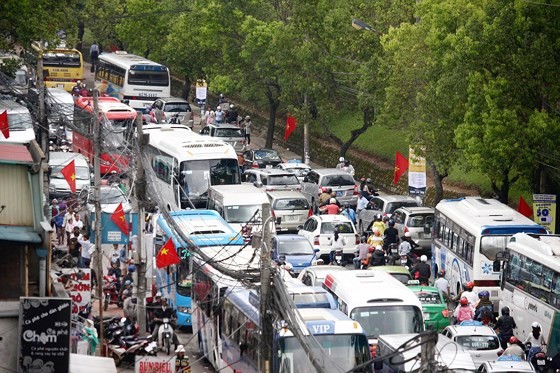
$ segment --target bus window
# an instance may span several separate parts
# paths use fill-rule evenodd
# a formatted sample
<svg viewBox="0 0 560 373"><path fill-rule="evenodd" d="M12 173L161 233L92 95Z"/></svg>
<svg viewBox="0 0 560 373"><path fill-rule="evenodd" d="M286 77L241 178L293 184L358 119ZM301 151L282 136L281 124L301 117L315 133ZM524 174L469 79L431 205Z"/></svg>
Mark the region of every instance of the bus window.
<svg viewBox="0 0 560 373"><path fill-rule="evenodd" d="M505 250L507 243L511 237L508 236L482 236L480 242L480 252L487 258L493 262L496 258L496 254Z"/></svg>

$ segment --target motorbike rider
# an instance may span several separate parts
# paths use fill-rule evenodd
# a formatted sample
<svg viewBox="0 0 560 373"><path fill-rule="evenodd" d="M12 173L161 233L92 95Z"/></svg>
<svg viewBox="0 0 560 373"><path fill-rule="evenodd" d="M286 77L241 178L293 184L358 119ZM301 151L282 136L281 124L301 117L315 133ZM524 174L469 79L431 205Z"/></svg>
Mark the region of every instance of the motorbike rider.
<svg viewBox="0 0 560 373"><path fill-rule="evenodd" d="M494 321L493 310L494 310L493 303L489 299L490 295L488 291L484 290L478 294L479 300L475 307L475 320L480 321L487 325Z"/></svg>
<svg viewBox="0 0 560 373"><path fill-rule="evenodd" d="M175 362L175 373L191 373L191 368L190 364L189 359L185 354L185 349L183 345L178 345L175 351L177 355Z"/></svg>
<svg viewBox="0 0 560 373"><path fill-rule="evenodd" d="M371 266L375 267L376 266L381 266L385 265L385 254L381 245L377 245L375 248L374 252L372 253L371 262Z"/></svg>
<svg viewBox="0 0 560 373"><path fill-rule="evenodd" d="M419 280L421 285L427 286L429 282L429 280L431 276L431 271L430 266L427 262L427 257L426 255L422 255L419 262L415 265L411 272L412 272L414 278Z"/></svg>
<svg viewBox="0 0 560 373"><path fill-rule="evenodd" d="M123 291L123 296L124 300L123 305L123 311L124 317L131 319L131 321L135 321L137 318L137 299L132 297L132 292L128 289L127 289Z"/></svg>
<svg viewBox="0 0 560 373"><path fill-rule="evenodd" d="M474 308L476 303L478 300L478 296L473 291L474 286L474 282L470 281L463 285L465 289L459 294L455 297L454 296L453 301L456 301L462 297L466 297L468 300L470 305Z"/></svg>
<svg viewBox="0 0 560 373"><path fill-rule="evenodd" d="M442 293L443 296L446 301L450 300L449 296L450 292L450 286L448 281L445 277L445 272L446 271L442 270L437 273L437 278L435 282L434 281L434 286L438 288Z"/></svg>
<svg viewBox="0 0 560 373"><path fill-rule="evenodd" d="M333 265L335 261L335 254L337 250L338 250L342 251L344 247L346 244L346 240L343 236L339 234L338 227L339 226L335 227L333 236L331 240L332 250L331 248L329 260L330 258L330 265Z"/></svg>
<svg viewBox="0 0 560 373"><path fill-rule="evenodd" d="M369 201L367 198L367 193L365 192L360 192L360 194L358 198L357 205L356 213L359 215L361 211L367 208L369 203Z"/></svg>
<svg viewBox="0 0 560 373"><path fill-rule="evenodd" d="M136 268L134 264L129 264L127 268L127 272L126 275L123 276L121 280L121 288L119 294L120 295L122 295L123 289L124 291L126 281L130 281L130 283L133 283L134 279L132 274L135 272Z"/></svg>
<svg viewBox="0 0 560 373"><path fill-rule="evenodd" d="M390 245L393 244L398 244L399 239L398 234L399 234L398 230L394 227L395 225L395 221L391 219L388 222L388 228L385 229L384 234L384 248L387 252L388 250Z"/></svg>
<svg viewBox="0 0 560 373"><path fill-rule="evenodd" d="M326 205L324 204L328 204L331 198L332 190L333 189L329 188L325 190L323 190L323 191L319 196L318 202L320 207Z"/></svg>
<svg viewBox="0 0 560 373"><path fill-rule="evenodd" d="M459 304L456 308L453 314L456 320L456 324L460 324L461 322L466 321L473 320L474 314L472 307L469 305L469 301L466 297L462 297L460 300Z"/></svg>
<svg viewBox="0 0 560 373"><path fill-rule="evenodd" d="M345 216L354 224L356 224L356 212L351 207L349 203L346 203L343 205L342 214Z"/></svg>
<svg viewBox="0 0 560 373"><path fill-rule="evenodd" d="M383 238L378 228L374 228L373 231L372 235L369 236L368 240L368 244L375 248L375 247L379 245L383 246Z"/></svg>
<svg viewBox="0 0 560 373"><path fill-rule="evenodd" d="M340 213L340 208L337 204L337 202L335 198L331 198L328 205L323 206L319 208L320 212L330 215L336 215Z"/></svg>
<svg viewBox="0 0 560 373"><path fill-rule="evenodd" d="M337 169L341 169L343 168L345 164L344 161L345 163L345 158L341 156L340 158L339 156L339 162L336 166Z"/></svg>
<svg viewBox="0 0 560 373"><path fill-rule="evenodd" d="M501 356L516 356L522 359L523 360L525 360L525 352L524 347L521 343L517 337L514 336L510 337L508 342L508 346L504 351Z"/></svg>
<svg viewBox="0 0 560 373"><path fill-rule="evenodd" d="M236 109L234 104L230 104L230 106L226 119L226 123L231 124L236 124L238 115L237 109Z"/></svg>
<svg viewBox="0 0 560 373"><path fill-rule="evenodd" d="M153 341L157 341L158 345L161 345L161 341L159 341L159 330L163 323L164 318L169 318L169 323L175 331L176 327L175 323L176 317L175 310L168 306L167 299L162 298L160 307L157 308L154 313L155 319L154 317L155 325L152 334ZM177 335L176 333L173 333L173 339L172 343L176 346L179 345Z"/></svg>
<svg viewBox="0 0 560 373"><path fill-rule="evenodd" d="M354 268L356 269L360 269L360 268L362 261L368 257L370 245L366 242L367 240L365 236L361 236L361 242L357 247L356 249L357 255L353 260Z"/></svg>
<svg viewBox="0 0 560 373"><path fill-rule="evenodd" d="M366 186L367 186L369 191L372 197L373 196L378 196L378 193L373 184L371 178L367 178L366 181Z"/></svg>
<svg viewBox="0 0 560 373"><path fill-rule="evenodd" d="M369 225L367 229L368 230L373 230L376 228L380 231L381 235L383 235L386 227L382 220L382 215L380 214L375 214L372 221Z"/></svg>
<svg viewBox="0 0 560 373"><path fill-rule="evenodd" d="M353 176L355 175L355 171L353 166L351 165L349 160L345 160L344 163L344 167L343 165L342 170L346 171L347 172L351 175Z"/></svg>
<svg viewBox="0 0 560 373"><path fill-rule="evenodd" d="M542 351L545 351L546 345L547 345L542 332L542 328L540 324L536 321L532 323L532 331L527 337L524 342L526 345L530 343L531 347L527 354L527 361L531 361L532 357L536 354Z"/></svg>
<svg viewBox="0 0 560 373"><path fill-rule="evenodd" d="M117 258L112 258L111 261L111 266L108 270L108 275L110 276L114 276L116 279L116 284L118 288L117 290L121 291L120 290L120 279L122 275L122 273L120 267L120 262Z"/></svg>
<svg viewBox="0 0 560 373"><path fill-rule="evenodd" d="M146 318L147 316L147 323L149 326L149 330L151 333L156 325L155 318L155 312L161 305L162 296L161 292L157 292L154 296L150 302L147 302L146 307L147 312Z"/></svg>
<svg viewBox="0 0 560 373"><path fill-rule="evenodd" d="M412 262L411 257L411 253L413 248L419 246L412 240L411 236L411 232L405 232L404 236L400 238L403 240L399 246L399 255L402 256L406 256L407 258L407 265L409 268Z"/></svg>
<svg viewBox="0 0 560 373"><path fill-rule="evenodd" d="M501 347L505 349L508 341L513 335L513 329L517 328L515 321L512 316L510 316L510 309L506 306L501 309L501 317L499 317L495 326L494 329L497 333L501 343Z"/></svg>

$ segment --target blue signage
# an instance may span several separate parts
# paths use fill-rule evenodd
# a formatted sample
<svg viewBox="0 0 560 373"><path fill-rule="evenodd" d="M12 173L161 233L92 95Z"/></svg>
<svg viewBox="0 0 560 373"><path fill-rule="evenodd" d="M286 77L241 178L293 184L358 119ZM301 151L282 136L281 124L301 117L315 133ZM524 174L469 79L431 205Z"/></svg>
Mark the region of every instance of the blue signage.
<svg viewBox="0 0 560 373"><path fill-rule="evenodd" d="M137 213L125 213L126 220L131 228L131 232L126 236L111 219L111 213L101 212L102 238L102 244L128 244L130 237L138 234L138 222ZM94 231L95 223L95 213L92 213L90 222L92 222L91 226L90 239L91 243L95 243L95 235Z"/></svg>
<svg viewBox="0 0 560 373"><path fill-rule="evenodd" d="M334 334L335 330L335 325L334 321L308 321L310 322L306 322L306 326L310 333L314 335L329 334Z"/></svg>

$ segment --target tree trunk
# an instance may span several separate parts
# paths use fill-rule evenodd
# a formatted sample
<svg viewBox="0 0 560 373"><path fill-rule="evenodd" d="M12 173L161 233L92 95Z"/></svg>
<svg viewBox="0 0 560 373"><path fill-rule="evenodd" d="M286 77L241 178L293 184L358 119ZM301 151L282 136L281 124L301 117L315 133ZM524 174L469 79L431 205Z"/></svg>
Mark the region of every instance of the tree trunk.
<svg viewBox="0 0 560 373"><path fill-rule="evenodd" d="M501 186L497 185L496 180L491 180L491 185L494 192L496 194L499 201L505 204L508 204L509 196L509 192L512 184L513 184L519 179L519 175L516 176L510 179L509 170L509 169L502 170L502 175Z"/></svg>
<svg viewBox="0 0 560 373"><path fill-rule="evenodd" d="M434 185L435 193L434 202L434 206L438 204L443 198L444 189L443 186L443 179L447 177L448 176L448 172L447 171L443 172L439 172L439 171L434 163L430 162L429 163L429 164L432 169L434 176Z"/></svg>
<svg viewBox="0 0 560 373"><path fill-rule="evenodd" d="M350 147L358 138L362 134L369 128L373 125L374 115L374 108L367 108L363 110L363 120L362 127L355 129L350 132L351 134L350 138L346 142L342 143L340 154L341 156L346 158L346 152Z"/></svg>
<svg viewBox="0 0 560 373"><path fill-rule="evenodd" d="M83 38L85 31L85 25L82 19L78 23L77 43L76 48L79 51L83 53L82 48L83 42Z"/></svg>
<svg viewBox="0 0 560 373"><path fill-rule="evenodd" d="M184 76L184 84L182 90L182 98L188 101L189 101L189 97L191 89L191 82L188 76Z"/></svg>
<svg viewBox="0 0 560 373"><path fill-rule="evenodd" d="M271 149L272 147L274 136L274 132L276 120L276 114L280 103L278 97L280 92L280 88L278 84L274 82L269 82L266 87L266 96L268 100L269 106L269 119L268 123L266 139L265 148Z"/></svg>

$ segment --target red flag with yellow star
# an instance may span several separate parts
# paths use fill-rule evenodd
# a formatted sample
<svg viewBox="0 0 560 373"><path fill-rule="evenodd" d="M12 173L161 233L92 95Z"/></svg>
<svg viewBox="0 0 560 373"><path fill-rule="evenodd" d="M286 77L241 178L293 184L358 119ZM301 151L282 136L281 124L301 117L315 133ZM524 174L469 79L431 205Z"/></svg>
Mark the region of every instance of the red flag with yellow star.
<svg viewBox="0 0 560 373"><path fill-rule="evenodd" d="M113 213L112 213L110 218L125 235L129 235L129 226L126 220L126 217L123 209L122 202L117 206L117 207Z"/></svg>
<svg viewBox="0 0 560 373"><path fill-rule="evenodd" d="M156 266L159 268L163 268L171 265L180 263L181 260L178 254L174 244L170 237L167 242L161 248L156 257Z"/></svg>
<svg viewBox="0 0 560 373"><path fill-rule="evenodd" d="M403 174L407 171L409 164L408 160L399 152L397 150L396 154L396 158L394 172L394 178L393 182L395 186L397 185L400 178Z"/></svg>
<svg viewBox="0 0 560 373"><path fill-rule="evenodd" d="M73 159L72 161L63 168L61 170L62 175L63 175L69 185L70 189L72 193L76 193L76 186L75 163Z"/></svg>

